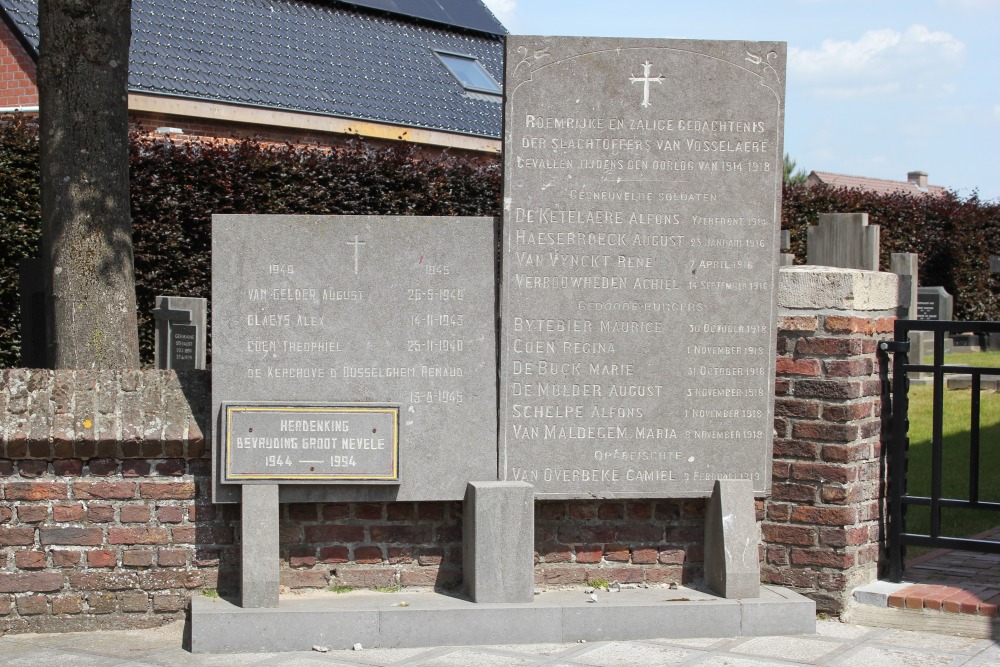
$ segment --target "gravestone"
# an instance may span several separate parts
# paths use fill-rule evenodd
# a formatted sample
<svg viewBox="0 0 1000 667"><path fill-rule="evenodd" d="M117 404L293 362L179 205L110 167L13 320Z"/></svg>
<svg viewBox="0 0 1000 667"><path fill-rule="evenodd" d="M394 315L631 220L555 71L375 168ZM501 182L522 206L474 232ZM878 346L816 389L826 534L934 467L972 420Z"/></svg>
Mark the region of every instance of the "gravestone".
<svg viewBox="0 0 1000 667"><path fill-rule="evenodd" d="M19 263L20 346L20 366L24 368L48 368L46 286L46 277L44 261L40 259L23 259Z"/></svg>
<svg viewBox="0 0 1000 667"><path fill-rule="evenodd" d="M890 270L901 277L900 282L900 303L905 304L899 314L900 319L917 319L918 304L919 271L918 254L914 253L890 253Z"/></svg>
<svg viewBox="0 0 1000 667"><path fill-rule="evenodd" d="M812 265L874 271L879 271L880 226L868 224L868 213L837 214L819 214L818 225L809 227L807 231L807 264Z"/></svg>
<svg viewBox="0 0 1000 667"><path fill-rule="evenodd" d="M157 368L177 370L205 369L207 352L207 299L191 297L167 296L156 296L153 314L155 323L154 346L154 355Z"/></svg>
<svg viewBox="0 0 1000 667"><path fill-rule="evenodd" d="M943 287L937 286L918 287L917 308L917 319L925 321L949 321L953 319L953 297ZM934 356L933 344L934 334L929 334L921 338L920 347L921 358L930 362ZM953 340L946 335L944 339L944 353L950 353L953 349Z"/></svg>
<svg viewBox="0 0 1000 667"><path fill-rule="evenodd" d="M890 258L890 264L891 272L899 275L900 303L903 304L898 315L900 319L917 319L918 306L919 267L918 253L891 253ZM909 361L914 364L930 363L933 355L933 332L909 331L908 338L910 344ZM909 374L911 381L921 382L932 377L929 373L919 372L913 372Z"/></svg>
<svg viewBox="0 0 1000 667"><path fill-rule="evenodd" d="M782 252L779 256L779 262L780 266L790 266L794 265L794 254L783 251L790 250L791 246L790 230L782 230L780 237L780 248Z"/></svg>
<svg viewBox="0 0 1000 667"><path fill-rule="evenodd" d="M494 297L497 239L490 219L323 216L215 216L213 220L213 398L219 463L213 471L214 501L243 503L243 606L277 606L278 502L463 500L463 573L471 603L451 596L399 602L305 603L235 611L224 601L192 600L192 646L202 651L250 640L259 650L352 640L382 646L484 643L499 631L513 642L656 636L679 623L747 634L762 624L784 631L802 621L813 630L814 603L784 591L725 607L659 605L652 615L646 599L629 597L587 607L576 601L533 602L534 497L707 497L716 491L706 518L706 565L723 597L755 596L760 586L754 497L770 492L777 265L782 179L785 43L508 37L502 305ZM496 305L501 305L502 348L496 352ZM329 446L323 458L304 460L296 454ZM348 475L339 470L344 455L355 457ZM497 439L497 379L503 437Z"/></svg>
<svg viewBox="0 0 1000 667"><path fill-rule="evenodd" d="M382 216L255 216L219 215L213 217L213 401L218 447L214 480L221 502L237 500L234 485L281 484L281 501L462 500L468 481L496 480L494 221L488 218L433 218Z"/></svg>
<svg viewBox="0 0 1000 667"><path fill-rule="evenodd" d="M430 218L383 216L283 216L213 215L213 410L217 447L213 463L213 499L217 502L241 501L242 525L252 525L241 541L241 603L244 608L278 607L278 502L463 500L470 482L496 481L495 286L495 222L488 218ZM483 600L499 602L522 601L531 595L530 578L527 587L482 590ZM500 550L494 531L481 531L473 554ZM509 559L530 570L532 545L521 540L522 548ZM533 533L533 517L519 517L529 535ZM478 574L475 561L467 567L470 577ZM494 489L500 498L511 489Z"/></svg>
<svg viewBox="0 0 1000 667"><path fill-rule="evenodd" d="M785 44L773 43L509 36L507 58L500 426L500 479L530 482L539 498L706 497L717 480L747 479L758 496L770 491L777 258L779 249Z"/></svg>
<svg viewBox="0 0 1000 667"><path fill-rule="evenodd" d="M953 319L953 297L942 287L938 286L918 287L917 319L931 321L949 321Z"/></svg>

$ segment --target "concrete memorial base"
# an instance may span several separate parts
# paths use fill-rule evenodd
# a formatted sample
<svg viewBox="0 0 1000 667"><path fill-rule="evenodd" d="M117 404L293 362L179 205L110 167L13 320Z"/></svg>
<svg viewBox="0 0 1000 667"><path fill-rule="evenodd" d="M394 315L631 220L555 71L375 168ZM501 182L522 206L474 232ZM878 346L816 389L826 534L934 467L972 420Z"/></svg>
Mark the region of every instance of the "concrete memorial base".
<svg viewBox="0 0 1000 667"><path fill-rule="evenodd" d="M280 550L279 525L278 485L246 485L242 490L241 591L241 606L248 608L274 608L279 604L279 562L275 556Z"/></svg>
<svg viewBox="0 0 1000 667"><path fill-rule="evenodd" d="M751 480L717 480L708 504L705 532L705 580L710 590L726 598L753 598L759 595L761 578L758 551L760 542L759 531L755 516L755 505Z"/></svg>
<svg viewBox="0 0 1000 667"><path fill-rule="evenodd" d="M365 648L396 648L453 645L514 644L693 637L721 637L787 635L815 632L815 602L784 588L765 586L754 599L726 599L692 589L657 587L596 593L596 603L581 589L542 592L529 603L478 604L466 599L429 591L322 593L282 596L278 609L247 609L220 598L193 597L191 611L191 650L195 653L264 652L311 650L315 645L344 650L360 644Z"/></svg>
<svg viewBox="0 0 1000 667"><path fill-rule="evenodd" d="M531 602L533 598L534 518L533 486L524 482L470 482L467 489L463 518L464 522L463 566L465 587L471 600L480 603Z"/></svg>

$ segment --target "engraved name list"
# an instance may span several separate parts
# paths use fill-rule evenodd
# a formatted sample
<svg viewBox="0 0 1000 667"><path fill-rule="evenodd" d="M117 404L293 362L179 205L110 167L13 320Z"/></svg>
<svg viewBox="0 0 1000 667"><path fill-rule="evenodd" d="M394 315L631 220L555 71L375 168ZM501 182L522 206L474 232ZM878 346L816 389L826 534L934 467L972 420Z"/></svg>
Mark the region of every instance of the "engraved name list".
<svg viewBox="0 0 1000 667"><path fill-rule="evenodd" d="M783 94L783 45L659 40L614 40L570 38L511 37L508 58L501 367L501 477L531 482L541 497L674 497L708 495L716 478L746 478L762 493L769 485L774 353L774 288L780 214Z"/></svg>

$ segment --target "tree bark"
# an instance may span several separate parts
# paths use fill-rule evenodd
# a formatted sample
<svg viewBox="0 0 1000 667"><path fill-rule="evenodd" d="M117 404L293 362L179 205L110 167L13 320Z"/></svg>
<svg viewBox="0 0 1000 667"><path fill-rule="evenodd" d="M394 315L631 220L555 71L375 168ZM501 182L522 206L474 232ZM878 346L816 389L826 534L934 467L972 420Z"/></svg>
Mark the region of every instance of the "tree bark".
<svg viewBox="0 0 1000 667"><path fill-rule="evenodd" d="M39 70L42 245L49 275L49 358L54 368L139 368L129 186L127 93L131 0L39 0Z"/></svg>

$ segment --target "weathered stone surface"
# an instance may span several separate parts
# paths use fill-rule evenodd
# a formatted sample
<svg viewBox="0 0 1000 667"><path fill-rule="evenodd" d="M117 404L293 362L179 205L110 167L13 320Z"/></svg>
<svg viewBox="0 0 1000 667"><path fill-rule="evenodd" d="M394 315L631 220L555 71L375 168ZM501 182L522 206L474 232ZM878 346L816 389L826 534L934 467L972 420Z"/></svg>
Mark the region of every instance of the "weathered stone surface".
<svg viewBox="0 0 1000 667"><path fill-rule="evenodd" d="M507 43L503 291L501 351L500 479L525 481L535 486L537 497L707 497L716 478L750 478L758 495L769 491L776 308L774 298L779 244L785 51L784 43L532 37L509 37Z"/></svg>
<svg viewBox="0 0 1000 667"><path fill-rule="evenodd" d="M796 266L780 268L778 291L778 303L780 307L791 309L826 309L868 311L894 311L899 305L898 278L897 274L817 266Z"/></svg>
<svg viewBox="0 0 1000 667"><path fill-rule="evenodd" d="M867 213L820 213L817 225L809 227L807 231L807 264L813 265L873 271L879 271L880 226L876 225L869 225Z"/></svg>
<svg viewBox="0 0 1000 667"><path fill-rule="evenodd" d="M277 608L279 588L279 563L276 556L279 548L279 534L278 485L248 485L243 489L241 506L242 514L241 571L241 603L243 608Z"/></svg>
<svg viewBox="0 0 1000 667"><path fill-rule="evenodd" d="M474 482L469 484L463 511L463 575L467 594L474 602L489 603L531 602L533 595L534 505L533 489L529 484L521 482Z"/></svg>
<svg viewBox="0 0 1000 667"><path fill-rule="evenodd" d="M381 216L215 216L213 223L213 402L216 422L222 402L282 405L338 405L389 406L399 408L399 482L379 485L363 479L322 486L308 480L282 480L281 501L352 500L461 500L468 480L496 480L495 371L494 220L486 218L428 218ZM232 490L222 484L213 498L234 501ZM346 453L339 448L319 453L327 457ZM282 466L274 464L274 480L281 476ZM273 452L306 454L302 449Z"/></svg>
<svg viewBox="0 0 1000 667"><path fill-rule="evenodd" d="M755 508L752 487L748 480L720 480L715 482L715 488L707 506L705 524L705 579L708 586L716 593L725 598L757 598L760 591L760 568L758 558L760 539L755 518Z"/></svg>

